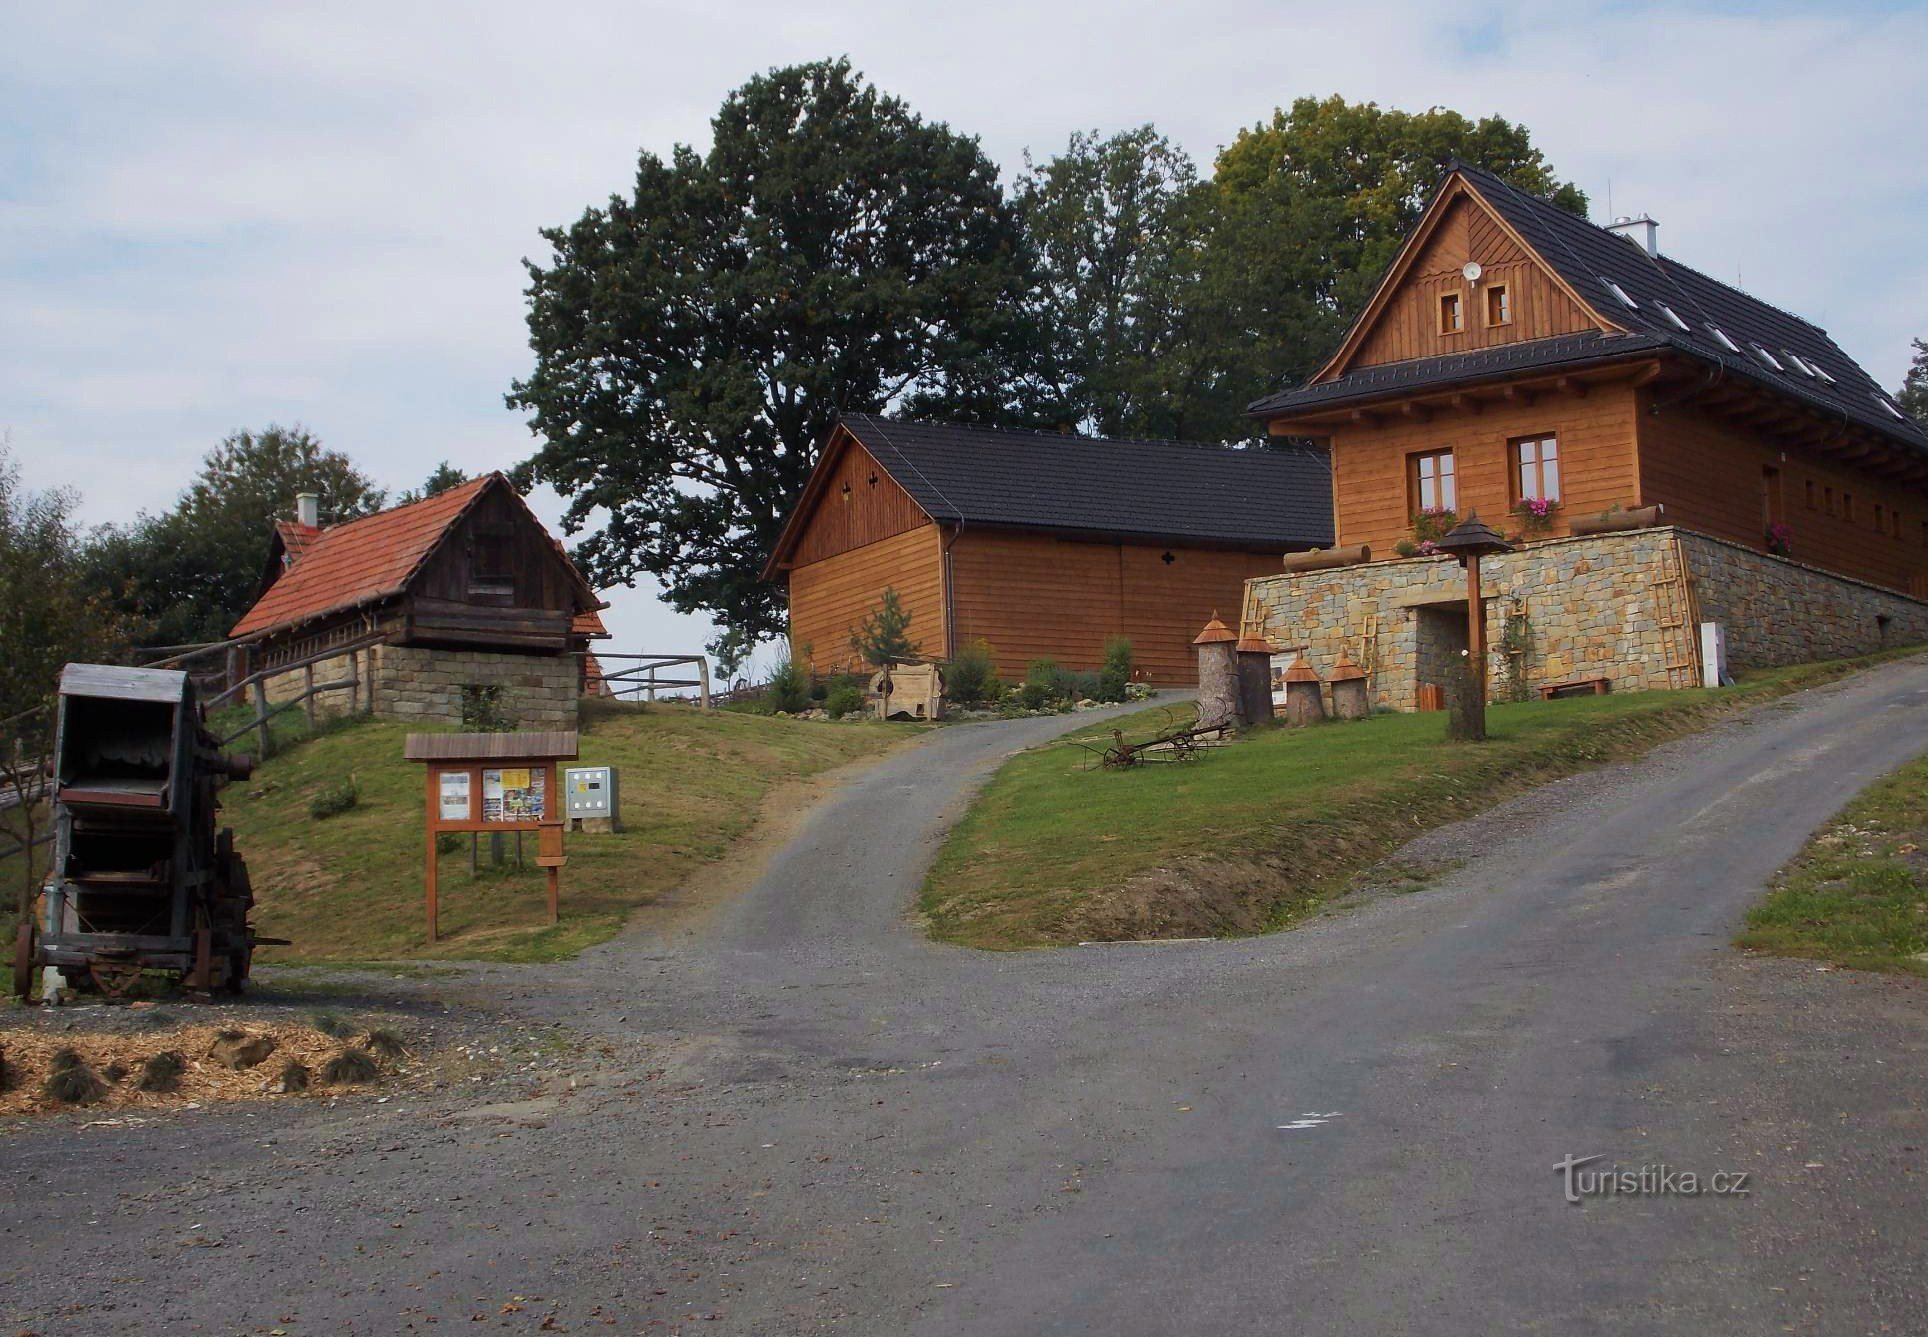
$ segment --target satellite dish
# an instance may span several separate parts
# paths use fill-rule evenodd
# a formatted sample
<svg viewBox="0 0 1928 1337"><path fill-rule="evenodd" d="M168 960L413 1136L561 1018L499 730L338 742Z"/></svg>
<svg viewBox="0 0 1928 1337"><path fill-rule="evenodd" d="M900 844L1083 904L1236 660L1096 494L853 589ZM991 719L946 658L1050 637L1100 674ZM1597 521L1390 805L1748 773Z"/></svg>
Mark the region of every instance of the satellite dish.
<svg viewBox="0 0 1928 1337"><path fill-rule="evenodd" d="M1462 275L1469 282L1477 282L1483 274L1483 267L1477 261L1469 261L1462 268Z"/></svg>

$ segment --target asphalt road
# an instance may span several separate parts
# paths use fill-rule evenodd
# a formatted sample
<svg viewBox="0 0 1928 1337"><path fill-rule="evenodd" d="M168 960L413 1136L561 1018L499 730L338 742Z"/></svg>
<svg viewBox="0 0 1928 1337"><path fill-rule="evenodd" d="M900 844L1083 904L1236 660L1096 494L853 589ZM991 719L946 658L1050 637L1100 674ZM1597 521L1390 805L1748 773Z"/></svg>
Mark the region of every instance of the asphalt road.
<svg viewBox="0 0 1928 1337"><path fill-rule="evenodd" d="M1627 766L1523 800L1459 833L1465 865L1426 892L1378 898L1285 935L1245 941L986 955L924 943L907 917L920 875L971 786L1009 752L1064 727L1055 720L944 729L864 775L823 806L753 889L675 940L622 939L557 969L485 969L447 988L519 1028L559 1026L581 1053L579 1070L478 1109L460 1093L198 1113L116 1130L47 1121L0 1140L0 1322L39 1333L528 1331L1006 1333L1928 1332L1920 1169L1928 1047L1921 985L1739 957L1725 944L1766 878L1857 789L1928 747L1928 663L1911 660L1778 705ZM1564 1197L1557 1161L1586 1155L1602 1166L1748 1175L1746 1195Z"/></svg>

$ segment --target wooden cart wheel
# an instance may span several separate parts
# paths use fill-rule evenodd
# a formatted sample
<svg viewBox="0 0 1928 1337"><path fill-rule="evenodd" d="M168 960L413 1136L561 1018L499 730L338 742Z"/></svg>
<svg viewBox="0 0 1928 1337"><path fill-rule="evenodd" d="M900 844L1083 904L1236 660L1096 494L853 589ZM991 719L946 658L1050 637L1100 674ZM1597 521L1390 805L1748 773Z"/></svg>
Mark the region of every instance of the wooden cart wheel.
<svg viewBox="0 0 1928 1337"><path fill-rule="evenodd" d="M24 1001L30 996L35 962L35 926L30 918L20 924L17 932L13 976L13 993Z"/></svg>

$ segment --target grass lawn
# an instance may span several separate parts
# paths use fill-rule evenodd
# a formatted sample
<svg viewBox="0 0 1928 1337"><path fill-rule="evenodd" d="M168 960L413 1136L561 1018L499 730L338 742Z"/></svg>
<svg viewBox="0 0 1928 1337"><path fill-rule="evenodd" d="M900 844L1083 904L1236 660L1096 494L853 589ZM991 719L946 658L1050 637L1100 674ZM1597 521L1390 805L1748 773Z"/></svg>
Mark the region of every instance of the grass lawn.
<svg viewBox="0 0 1928 1337"><path fill-rule="evenodd" d="M525 836L525 869L488 867L488 837L483 836L480 875L470 879L467 838L440 856L441 939L430 949L423 928L424 767L402 759L406 725L364 720L331 729L272 758L248 781L223 790L224 820L233 827L256 891L258 932L294 940L293 948L262 948L261 962L443 958L525 961L561 959L614 935L632 912L653 902L749 832L773 787L881 753L916 731L915 727L871 722L826 724L656 705L601 707L586 721L580 747L583 764L612 764L620 768L624 835L570 834L558 926L546 924L545 878L533 865L535 837ZM308 811L315 794L352 776L359 799L351 809L318 822Z"/></svg>
<svg viewBox="0 0 1928 1337"><path fill-rule="evenodd" d="M1388 714L1301 730L1268 728L1189 763L1097 772L1075 739L1103 740L1113 725L1096 726L1007 761L944 847L922 892L921 909L938 939L984 948L1024 948L1090 940L1253 933L1288 926L1424 829L1472 814L1528 787L1601 763L1625 759L1745 707L1895 655L1760 672L1720 691L1653 692L1492 706L1486 744L1447 745L1444 713ZM1165 713L1153 710L1123 721L1127 737L1148 737L1165 724Z"/></svg>
<svg viewBox="0 0 1928 1337"><path fill-rule="evenodd" d="M1928 975L1928 756L1908 764L1858 797L1777 876L1766 900L1751 912L1737 945L1779 955L1814 958L1853 968Z"/></svg>

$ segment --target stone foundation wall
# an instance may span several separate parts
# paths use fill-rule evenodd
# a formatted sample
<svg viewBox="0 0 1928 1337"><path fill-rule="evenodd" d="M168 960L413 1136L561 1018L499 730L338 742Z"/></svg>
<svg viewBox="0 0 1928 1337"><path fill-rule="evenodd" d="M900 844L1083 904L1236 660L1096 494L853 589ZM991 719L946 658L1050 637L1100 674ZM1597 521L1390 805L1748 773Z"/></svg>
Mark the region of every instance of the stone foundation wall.
<svg viewBox="0 0 1928 1337"><path fill-rule="evenodd" d="M522 729L576 728L578 719L579 685L578 661L574 656L522 654L383 645L374 650L375 713L387 718L411 721L461 722L464 687L499 687L498 705L510 726Z"/></svg>
<svg viewBox="0 0 1928 1337"><path fill-rule="evenodd" d="M1698 534L1682 532L1681 542L1698 600L1700 619L1723 624L1730 666L1765 667L1851 656L1894 646L1928 643L1928 603L1849 578Z"/></svg>
<svg viewBox="0 0 1928 1337"><path fill-rule="evenodd" d="M1687 597L1690 588L1700 619L1724 625L1732 667L1764 667L1851 655L1887 646L1928 642L1928 603L1702 535L1666 527L1535 543L1482 563L1490 691L1500 700L1514 681L1537 697L1539 685L1604 677L1615 692L1699 685L1697 638ZM1323 677L1344 646L1367 669L1374 704L1412 710L1421 681L1446 685L1452 660L1464 645L1465 572L1449 558L1411 558L1249 580L1243 616L1285 652L1303 650ZM1510 651L1503 633L1516 618L1527 634Z"/></svg>
<svg viewBox="0 0 1928 1337"><path fill-rule="evenodd" d="M321 693L314 698L317 713L325 715L347 714L356 709L367 709L366 689L367 651L357 652L352 663L350 657L345 655L313 665L314 685L320 685L357 678L362 685L357 688ZM263 684L269 703L276 705L298 698L308 687L305 671L297 669L265 679Z"/></svg>

